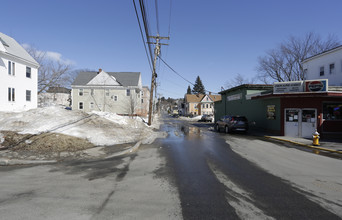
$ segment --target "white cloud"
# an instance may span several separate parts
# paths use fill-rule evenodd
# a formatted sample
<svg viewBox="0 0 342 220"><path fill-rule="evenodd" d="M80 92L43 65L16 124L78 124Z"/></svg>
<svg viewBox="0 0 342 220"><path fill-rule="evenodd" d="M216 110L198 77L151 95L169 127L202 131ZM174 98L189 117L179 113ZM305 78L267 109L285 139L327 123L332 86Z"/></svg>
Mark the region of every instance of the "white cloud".
<svg viewBox="0 0 342 220"><path fill-rule="evenodd" d="M52 51L42 51L35 48L38 54L43 54L49 59L53 61L55 61L68 65L75 65L76 62L73 61L69 59L64 58L61 53L56 52ZM27 50L34 47L28 44L24 43L21 45Z"/></svg>

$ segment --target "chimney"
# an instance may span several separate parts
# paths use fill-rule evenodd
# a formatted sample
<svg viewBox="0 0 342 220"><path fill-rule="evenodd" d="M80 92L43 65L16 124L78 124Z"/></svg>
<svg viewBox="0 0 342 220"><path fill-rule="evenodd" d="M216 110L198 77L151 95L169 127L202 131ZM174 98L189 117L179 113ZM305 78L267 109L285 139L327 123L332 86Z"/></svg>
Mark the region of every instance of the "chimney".
<svg viewBox="0 0 342 220"><path fill-rule="evenodd" d="M101 70L103 69L99 68L99 73L103 71Z"/></svg>

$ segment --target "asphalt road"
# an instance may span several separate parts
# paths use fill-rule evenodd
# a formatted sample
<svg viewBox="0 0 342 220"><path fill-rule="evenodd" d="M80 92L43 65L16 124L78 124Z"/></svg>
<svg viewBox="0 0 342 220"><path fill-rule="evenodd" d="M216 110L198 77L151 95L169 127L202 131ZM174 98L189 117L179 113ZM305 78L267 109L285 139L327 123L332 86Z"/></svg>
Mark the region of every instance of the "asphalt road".
<svg viewBox="0 0 342 220"><path fill-rule="evenodd" d="M167 117L161 129L169 134L166 139L158 139L151 145L142 145L137 152L117 158L88 160L73 160L51 165L0 167L0 215L2 219L342 219L326 209L309 199L306 194L282 179L270 174L234 152L226 142L226 135L208 131L209 123L191 123ZM250 144L254 144L251 138Z"/></svg>
<svg viewBox="0 0 342 220"><path fill-rule="evenodd" d="M313 202L306 197L304 192L300 192L285 181L266 172L234 152L230 148L223 137L226 134L220 134L208 131L207 127L202 123L195 123L192 125L188 123L169 118L166 122L163 128L169 133L169 137L159 141L163 147L162 153L167 159L167 164L170 174L174 176L181 203L182 214L185 219L272 219L340 219L339 217L323 208L318 204Z"/></svg>

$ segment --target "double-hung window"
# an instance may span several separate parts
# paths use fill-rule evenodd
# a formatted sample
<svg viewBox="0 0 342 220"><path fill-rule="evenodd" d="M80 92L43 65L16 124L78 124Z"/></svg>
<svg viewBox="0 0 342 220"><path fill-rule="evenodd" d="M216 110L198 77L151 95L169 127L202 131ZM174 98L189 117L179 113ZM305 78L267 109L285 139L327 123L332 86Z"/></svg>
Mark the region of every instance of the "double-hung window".
<svg viewBox="0 0 342 220"><path fill-rule="evenodd" d="M335 64L333 63L329 65L329 72L330 74L334 74L335 66Z"/></svg>
<svg viewBox="0 0 342 220"><path fill-rule="evenodd" d="M79 89L79 96L83 96L83 89Z"/></svg>
<svg viewBox="0 0 342 220"><path fill-rule="evenodd" d="M8 75L13 75L14 77L15 73L15 63L10 61L8 61Z"/></svg>
<svg viewBox="0 0 342 220"><path fill-rule="evenodd" d="M324 74L324 66L320 67L320 76L323 76Z"/></svg>
<svg viewBox="0 0 342 220"><path fill-rule="evenodd" d="M15 101L15 88L10 88L9 86L8 91L8 101L13 102Z"/></svg>
<svg viewBox="0 0 342 220"><path fill-rule="evenodd" d="M127 89L126 92L126 96L130 96L131 92L130 89Z"/></svg>
<svg viewBox="0 0 342 220"><path fill-rule="evenodd" d="M26 90L26 101L31 101L31 90Z"/></svg>
<svg viewBox="0 0 342 220"><path fill-rule="evenodd" d="M26 76L27 78L31 78L31 68L30 67L26 67Z"/></svg>

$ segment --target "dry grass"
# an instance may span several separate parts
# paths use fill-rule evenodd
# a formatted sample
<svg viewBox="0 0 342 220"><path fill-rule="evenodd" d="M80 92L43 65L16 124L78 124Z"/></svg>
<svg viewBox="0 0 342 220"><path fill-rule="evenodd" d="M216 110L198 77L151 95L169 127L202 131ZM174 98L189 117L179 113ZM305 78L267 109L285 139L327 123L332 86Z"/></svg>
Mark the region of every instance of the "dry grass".
<svg viewBox="0 0 342 220"><path fill-rule="evenodd" d="M61 134L53 133L45 133L36 135L24 134L19 134L15 132L9 131L0 131L5 137L5 142L1 145L9 147L10 150L15 151L27 151L46 154L47 153L55 153L68 151L69 152L74 152L94 147L94 145L87 140L71 136Z"/></svg>

